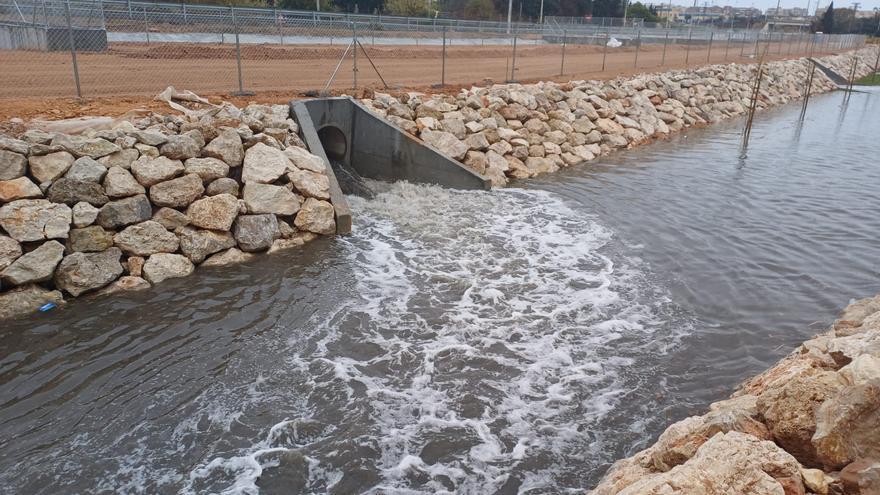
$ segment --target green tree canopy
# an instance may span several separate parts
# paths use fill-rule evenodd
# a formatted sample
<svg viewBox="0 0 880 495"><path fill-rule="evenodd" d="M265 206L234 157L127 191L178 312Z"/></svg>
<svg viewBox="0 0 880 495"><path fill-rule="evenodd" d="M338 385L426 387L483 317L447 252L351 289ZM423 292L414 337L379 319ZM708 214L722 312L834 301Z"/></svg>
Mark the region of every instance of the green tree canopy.
<svg viewBox="0 0 880 495"><path fill-rule="evenodd" d="M820 22L819 27L823 33L827 34L831 34L833 32L834 22L834 5L832 0L829 6L825 12L822 16Z"/></svg>

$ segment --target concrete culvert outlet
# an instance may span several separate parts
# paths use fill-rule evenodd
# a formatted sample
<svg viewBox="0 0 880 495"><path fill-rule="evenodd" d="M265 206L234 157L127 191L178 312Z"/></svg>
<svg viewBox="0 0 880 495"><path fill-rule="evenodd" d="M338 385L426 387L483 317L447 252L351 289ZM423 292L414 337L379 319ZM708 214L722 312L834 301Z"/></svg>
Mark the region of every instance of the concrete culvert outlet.
<svg viewBox="0 0 880 495"><path fill-rule="evenodd" d="M334 161L342 162L346 161L346 154L348 147L346 138L344 134L339 128L332 126L328 126L318 130L318 135L327 157L331 162Z"/></svg>

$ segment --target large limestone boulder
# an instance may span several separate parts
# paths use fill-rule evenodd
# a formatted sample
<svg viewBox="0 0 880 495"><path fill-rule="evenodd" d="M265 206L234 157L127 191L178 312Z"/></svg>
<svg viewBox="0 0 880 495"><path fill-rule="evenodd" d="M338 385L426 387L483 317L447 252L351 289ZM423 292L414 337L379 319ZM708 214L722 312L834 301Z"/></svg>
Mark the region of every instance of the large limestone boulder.
<svg viewBox="0 0 880 495"><path fill-rule="evenodd" d="M216 158L189 158L184 164L186 174L197 174L205 184L220 178L225 178L229 172L229 166L224 162Z"/></svg>
<svg viewBox="0 0 880 495"><path fill-rule="evenodd" d="M159 223L168 230L173 232L179 228L189 225L190 221L188 217L183 213L177 210L168 207L164 207L157 210L151 219Z"/></svg>
<svg viewBox="0 0 880 495"><path fill-rule="evenodd" d="M66 173L65 178L79 181L94 182L98 183L102 180L107 171L107 167L93 159L88 157L84 157L76 160Z"/></svg>
<svg viewBox="0 0 880 495"><path fill-rule="evenodd" d="M247 150L245 154L244 163L242 174L242 182L246 183L269 183L273 182L282 176L290 167L290 162L282 151L268 146L262 143L258 143Z"/></svg>
<svg viewBox="0 0 880 495"><path fill-rule="evenodd" d="M0 279L4 284L15 285L22 285L50 280L64 253L64 246L57 241L51 240L18 258L0 273Z"/></svg>
<svg viewBox="0 0 880 495"><path fill-rule="evenodd" d="M28 161L24 155L5 150L0 150L0 180L12 180L24 176L26 172Z"/></svg>
<svg viewBox="0 0 880 495"><path fill-rule="evenodd" d="M110 154L121 150L121 148L115 144L100 138L86 138L75 136L71 136L61 135L52 140L52 144L61 146L78 158L85 157L96 159Z"/></svg>
<svg viewBox="0 0 880 495"><path fill-rule="evenodd" d="M861 459L846 466L840 473L840 480L846 495L875 495L880 493L880 460L875 459Z"/></svg>
<svg viewBox="0 0 880 495"><path fill-rule="evenodd" d="M254 258L254 255L250 253L245 253L234 247L214 255L205 260L201 266L225 266L233 264L237 264L246 262Z"/></svg>
<svg viewBox="0 0 880 495"><path fill-rule="evenodd" d="M71 219L71 209L67 205L54 203L43 199L27 199L10 202L0 207L0 225L10 237L20 242L38 241L48 239L66 238L69 230Z"/></svg>
<svg viewBox="0 0 880 495"><path fill-rule="evenodd" d="M139 159L132 163L131 168L132 173L140 184L147 187L172 179L184 172L185 168L182 162L178 160L172 160L163 156L152 158L142 155Z"/></svg>
<svg viewBox="0 0 880 495"><path fill-rule="evenodd" d="M217 231L184 227L179 231L180 245L180 249L183 254L194 263L202 263L206 257L215 253L231 248L235 246L235 240L232 234L227 231Z"/></svg>
<svg viewBox="0 0 880 495"><path fill-rule="evenodd" d="M335 216L334 208L329 202L320 200L313 198L307 198L303 204L294 221L295 226L299 229L317 234L328 235L333 235L336 231Z"/></svg>
<svg viewBox="0 0 880 495"><path fill-rule="evenodd" d="M204 192L204 187L201 178L195 174L189 174L182 177L158 183L150 187L150 198L155 205L163 207L178 208L184 208L200 197Z"/></svg>
<svg viewBox="0 0 880 495"><path fill-rule="evenodd" d="M146 193L145 189L134 177L129 171L120 167L111 167L107 172L103 182L105 193L109 198L115 199L133 196Z"/></svg>
<svg viewBox="0 0 880 495"><path fill-rule="evenodd" d="M22 250L20 244L15 240L9 237L0 234L0 271L6 268L22 255Z"/></svg>
<svg viewBox="0 0 880 495"><path fill-rule="evenodd" d="M221 177L209 183L206 188L205 194L209 196L213 196L221 194L229 194L236 197L239 195L240 186L236 180L228 177Z"/></svg>
<svg viewBox="0 0 880 495"><path fill-rule="evenodd" d="M717 434L703 444L689 461L666 472L642 478L617 493L621 495L727 495L738 494L761 495L803 495L805 491L797 460L772 442L760 440L750 435L737 432ZM594 494L607 493L596 490Z"/></svg>
<svg viewBox="0 0 880 495"><path fill-rule="evenodd" d="M187 216L190 220L190 225L207 229L229 231L239 212L240 208L238 199L231 195L227 194L219 194L219 195L202 198L192 203L187 210Z"/></svg>
<svg viewBox="0 0 880 495"><path fill-rule="evenodd" d="M129 226L114 236L114 244L123 250L126 254L136 256L149 256L156 253L172 253L178 250L179 244L178 237L164 228L160 223L149 220L141 223Z"/></svg>
<svg viewBox="0 0 880 495"><path fill-rule="evenodd" d="M74 252L101 252L113 246L113 232L108 231L97 225L94 225L83 228L71 229L67 244L69 251Z"/></svg>
<svg viewBox="0 0 880 495"><path fill-rule="evenodd" d="M4 319L26 315L34 312L47 303L63 304L63 297L60 291L46 289L37 285L26 285L21 287L17 287L5 292L0 293L0 319Z"/></svg>
<svg viewBox="0 0 880 495"><path fill-rule="evenodd" d="M75 161L75 157L66 151L62 151L39 156L32 156L28 158L30 173L39 183L49 182L63 176Z"/></svg>
<svg viewBox="0 0 880 495"><path fill-rule="evenodd" d="M218 133L217 137L212 140L202 151L202 156L216 158L221 160L231 167L238 167L242 165L244 155L244 151L240 135L235 129L225 128Z"/></svg>
<svg viewBox="0 0 880 495"><path fill-rule="evenodd" d="M201 146L197 141L186 135L169 135L165 143L161 145L160 150L161 154L173 160L185 160L199 156Z"/></svg>
<svg viewBox="0 0 880 495"><path fill-rule="evenodd" d="M76 297L86 292L104 287L119 277L124 272L119 260L122 254L118 248L112 247L104 251L91 253L77 252L65 257L58 266L55 275L55 286Z"/></svg>
<svg viewBox="0 0 880 495"><path fill-rule="evenodd" d="M847 386L821 405L816 412L816 426L812 441L818 461L829 469L839 469L860 458L869 458L880 459L880 373L864 383Z"/></svg>
<svg viewBox="0 0 880 495"><path fill-rule="evenodd" d="M110 284L97 293L101 295L108 295L123 292L127 292L144 290L151 287L150 283L138 276L123 276Z"/></svg>
<svg viewBox="0 0 880 495"><path fill-rule="evenodd" d="M166 253L158 253L150 256L144 265L143 269L144 277L150 284L156 284L168 279L189 276L194 270L194 265L189 259L182 255Z"/></svg>
<svg viewBox="0 0 880 495"><path fill-rule="evenodd" d="M96 221L97 224L107 229L117 229L129 225L145 221L150 219L152 214L152 207L149 201L145 195L141 194L131 197L109 202L100 209Z"/></svg>
<svg viewBox="0 0 880 495"><path fill-rule="evenodd" d="M326 200L330 200L329 187L329 179L327 175L304 170L295 169L287 174L290 181L294 186L303 196Z"/></svg>
<svg viewBox="0 0 880 495"><path fill-rule="evenodd" d="M108 170L114 167L118 167L126 170L130 169L132 163L141 156L137 149L123 149L119 151L98 159L98 162L106 166Z"/></svg>
<svg viewBox="0 0 880 495"><path fill-rule="evenodd" d="M28 154L28 143L24 141L12 138L5 135L0 134L0 150L5 150L21 154Z"/></svg>
<svg viewBox="0 0 880 495"><path fill-rule="evenodd" d="M272 214L260 214L258 215L241 215L236 219L233 231L236 240L240 249L246 252L252 252L268 250L272 245L279 229L276 217Z"/></svg>
<svg viewBox="0 0 880 495"><path fill-rule="evenodd" d="M72 207L72 222L75 227L80 228L88 226L94 223L100 210L96 207L86 202L79 202Z"/></svg>
<svg viewBox="0 0 880 495"><path fill-rule="evenodd" d="M243 189L243 198L249 214L260 214L269 213L283 216L296 214L300 209L302 202L302 198L283 186L277 186L268 184L252 183L247 183Z"/></svg>
<svg viewBox="0 0 880 495"><path fill-rule="evenodd" d="M302 148L295 146L290 146L283 151L285 155L293 164L296 168L319 173L326 173L326 167L323 159Z"/></svg>
<svg viewBox="0 0 880 495"><path fill-rule="evenodd" d="M58 180L52 183L47 192L47 198L54 203L64 203L72 206L80 202L85 202L97 207L104 206L109 200L101 185L96 182L70 179L65 177Z"/></svg>
<svg viewBox="0 0 880 495"><path fill-rule="evenodd" d="M42 198L43 194L39 187L26 177L20 177L16 179L5 181L0 181L0 203L4 203L22 199L33 199Z"/></svg>
<svg viewBox="0 0 880 495"><path fill-rule="evenodd" d="M719 432L724 433L735 431L746 433L763 440L772 440L772 436L766 426L761 422L757 407L757 396L745 395L713 404L710 412L702 416L691 417L674 424L665 430L651 449L654 466L660 471L667 471L678 465L682 464L694 456L700 446Z"/></svg>
<svg viewBox="0 0 880 495"><path fill-rule="evenodd" d="M137 130L127 133L134 138L139 142L151 146L159 146L167 141L167 136L158 132L147 130Z"/></svg>
<svg viewBox="0 0 880 495"><path fill-rule="evenodd" d="M767 389L759 397L757 403L758 410L777 443L807 467L815 467L822 466L811 439L816 431L816 410L827 400L835 395L845 384L838 373L816 368L808 368L779 386Z"/></svg>
<svg viewBox="0 0 880 495"><path fill-rule="evenodd" d="M442 153L456 160L462 160L470 149L468 145L464 143L449 132L441 131L423 131L420 137L426 143L432 146Z"/></svg>

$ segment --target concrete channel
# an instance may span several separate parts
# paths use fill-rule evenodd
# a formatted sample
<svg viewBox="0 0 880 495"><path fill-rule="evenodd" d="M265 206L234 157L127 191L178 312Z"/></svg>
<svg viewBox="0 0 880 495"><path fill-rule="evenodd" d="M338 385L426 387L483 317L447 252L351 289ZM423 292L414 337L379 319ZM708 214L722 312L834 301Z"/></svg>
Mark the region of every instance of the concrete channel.
<svg viewBox="0 0 880 495"><path fill-rule="evenodd" d="M331 198L336 210L338 234L351 233L351 211L344 195L353 191L343 191L337 174L353 171L362 178L392 182L399 181L437 185L457 189L474 189L487 190L491 188L490 180L472 171L425 143L409 135L367 110L363 105L349 97L333 97L290 102L291 113L300 126L301 136L311 152L324 159L330 181Z"/></svg>

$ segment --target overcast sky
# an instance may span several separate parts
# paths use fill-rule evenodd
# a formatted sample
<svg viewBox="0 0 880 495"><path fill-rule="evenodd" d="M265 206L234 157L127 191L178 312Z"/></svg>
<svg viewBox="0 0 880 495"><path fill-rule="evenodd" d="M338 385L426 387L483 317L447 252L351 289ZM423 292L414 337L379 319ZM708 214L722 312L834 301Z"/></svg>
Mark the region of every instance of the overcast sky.
<svg viewBox="0 0 880 495"><path fill-rule="evenodd" d="M708 5L719 5L717 6L731 5L737 7L748 7L753 6L762 10L769 8L775 8L778 0L708 0ZM807 0L781 0L781 8L787 8L798 7L807 8ZM871 10L880 6L880 0L861 0L859 10ZM847 0L835 0L835 7L852 7L852 2ZM673 4L689 6L693 6L693 0L673 0ZM830 0L818 0L820 7L824 8L828 5ZM816 0L810 0L810 12L814 11L816 7ZM699 6L703 5L707 0L697 0ZM648 3L657 3L657 1L652 2L649 0Z"/></svg>

